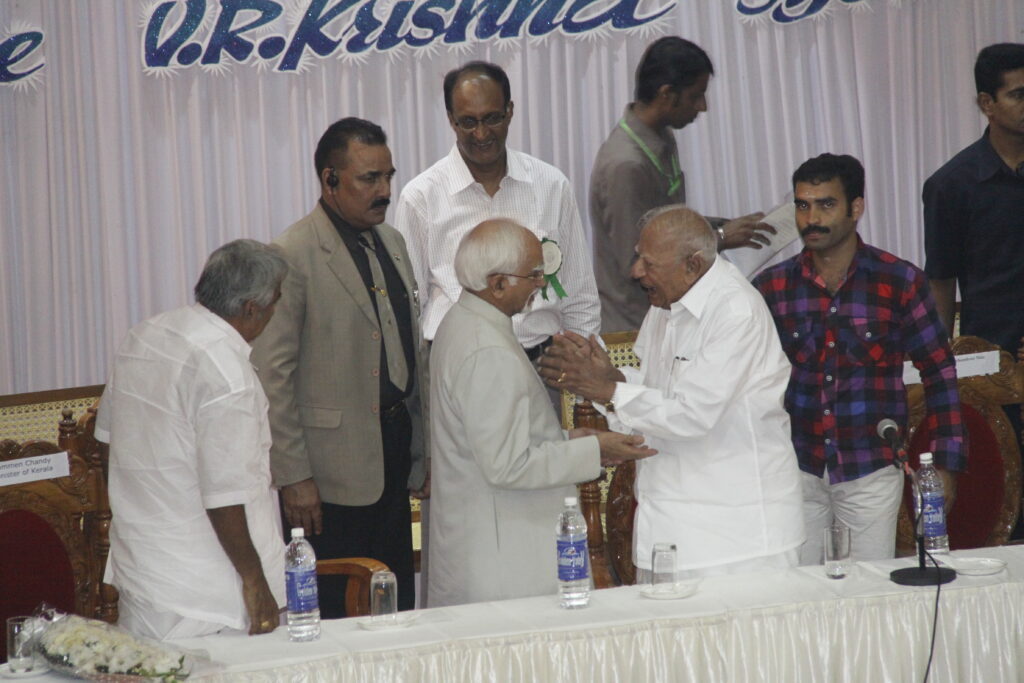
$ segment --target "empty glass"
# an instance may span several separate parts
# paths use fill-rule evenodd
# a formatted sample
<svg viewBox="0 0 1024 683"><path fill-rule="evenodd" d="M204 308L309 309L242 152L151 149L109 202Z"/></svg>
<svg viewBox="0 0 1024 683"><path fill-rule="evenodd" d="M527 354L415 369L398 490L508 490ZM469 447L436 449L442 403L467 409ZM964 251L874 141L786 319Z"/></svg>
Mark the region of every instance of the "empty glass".
<svg viewBox="0 0 1024 683"><path fill-rule="evenodd" d="M828 577L834 579L844 578L850 569L850 552L851 544L850 529L840 522L835 522L824 529L824 546L825 572Z"/></svg>
<svg viewBox="0 0 1024 683"><path fill-rule="evenodd" d="M8 667L13 674L22 674L32 672L35 664L31 645L31 623L32 617L26 616L15 616L8 618L6 622Z"/></svg>
<svg viewBox="0 0 1024 683"><path fill-rule="evenodd" d="M375 623L395 623L397 619L397 581L394 573L390 571L378 571L373 573L370 586L371 596L371 621Z"/></svg>
<svg viewBox="0 0 1024 683"><path fill-rule="evenodd" d="M652 590L657 593L666 592L672 592L675 588L677 550L675 545L668 543L655 543L652 549L651 574Z"/></svg>

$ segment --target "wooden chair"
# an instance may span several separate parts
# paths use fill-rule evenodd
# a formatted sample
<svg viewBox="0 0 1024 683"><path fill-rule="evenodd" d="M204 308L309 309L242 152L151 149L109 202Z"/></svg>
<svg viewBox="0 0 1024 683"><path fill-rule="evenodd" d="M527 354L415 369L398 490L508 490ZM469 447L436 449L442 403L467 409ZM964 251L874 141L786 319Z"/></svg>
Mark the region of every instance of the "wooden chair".
<svg viewBox="0 0 1024 683"><path fill-rule="evenodd" d="M60 423L58 443L34 440L20 444L10 440L0 441L0 463L47 454L67 452L70 475L58 478L0 486L0 603L0 618L21 614L30 614L43 601L65 611L114 623L117 617L117 591L101 582L108 545L103 524L109 525L109 506L106 500L102 461L98 449L90 448L91 434L82 434L69 409L64 409ZM5 655L6 641L0 644ZM87 416L83 427L89 428Z"/></svg>
<svg viewBox="0 0 1024 683"><path fill-rule="evenodd" d="M966 336L956 338L951 345L956 355L1000 350L999 370L996 374L961 378L958 382L962 412L967 437L968 469L957 477L957 498L946 522L951 549L958 549L1001 545L1007 542L1020 510L1021 496L1020 452L1017 440L1001 406L1024 402L1024 364L1015 362L1009 353L978 337ZM919 454L929 449L930 434L927 426L922 426L925 409L923 387L919 384L908 387L909 414L908 423L909 440L908 455L915 470L919 463ZM909 555L915 553L912 520L912 498L910 484L906 482L897 528L897 555Z"/></svg>
<svg viewBox="0 0 1024 683"><path fill-rule="evenodd" d="M588 524L588 545L595 587L604 588L635 583L635 568L632 561L632 527L636 504L633 492L635 476L635 463L629 462L617 467L607 467L598 479L579 485L581 510ZM588 401L577 402L576 395L563 391L561 408L563 428L570 429L576 426L607 430L607 423ZM633 352L633 345L637 335L636 331L605 333L602 337L615 367L639 367L639 361Z"/></svg>
<svg viewBox="0 0 1024 683"><path fill-rule="evenodd" d="M374 558L349 558L317 560L317 572L319 576L342 575L348 577L345 592L345 606L346 614L350 617L370 615L370 580L374 572L388 570L388 566Z"/></svg>

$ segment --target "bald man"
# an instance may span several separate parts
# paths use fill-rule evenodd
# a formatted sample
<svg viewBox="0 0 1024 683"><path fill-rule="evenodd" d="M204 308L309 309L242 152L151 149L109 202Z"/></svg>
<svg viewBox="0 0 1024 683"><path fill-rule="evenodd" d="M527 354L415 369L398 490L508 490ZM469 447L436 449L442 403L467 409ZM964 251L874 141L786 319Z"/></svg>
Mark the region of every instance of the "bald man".
<svg viewBox="0 0 1024 683"><path fill-rule="evenodd" d="M511 317L528 307L544 280L540 241L532 232L509 220L490 220L478 225L459 243L453 268L463 291L441 323L431 349L432 500L431 504L428 603L433 606L551 594L557 592L557 570L553 528L566 495L576 495L575 484L598 477L602 464L648 456L655 452L642 446L642 438L606 432L594 435L578 430L566 435L561 429L545 389L514 332Z"/></svg>
<svg viewBox="0 0 1024 683"><path fill-rule="evenodd" d="M673 542L677 548L677 576L683 578L796 566L804 535L799 474L783 402L791 367L780 345L771 316L762 298L732 264L716 256L717 240L705 218L679 204L651 211L644 217L631 274L647 294L650 305L634 348L641 361L640 368L615 369L594 336L588 340L571 333L560 335L542 361L541 373L550 384L562 386L593 401L607 416L612 430L641 434L659 454L637 464L634 557L639 583L649 576L652 545Z"/></svg>

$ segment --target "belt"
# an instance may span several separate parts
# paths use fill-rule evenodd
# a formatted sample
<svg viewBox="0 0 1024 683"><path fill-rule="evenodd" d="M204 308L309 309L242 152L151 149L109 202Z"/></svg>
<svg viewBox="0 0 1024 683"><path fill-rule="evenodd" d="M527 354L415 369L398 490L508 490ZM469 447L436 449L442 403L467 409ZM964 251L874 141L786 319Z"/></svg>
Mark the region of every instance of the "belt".
<svg viewBox="0 0 1024 683"><path fill-rule="evenodd" d="M530 361L536 361L545 350L551 345L553 341L552 337L549 337L539 344L533 347L528 348L524 347L524 350L527 356Z"/></svg>
<svg viewBox="0 0 1024 683"><path fill-rule="evenodd" d="M386 408L381 408L380 415L381 420L391 420L400 415L405 406L404 400L396 403Z"/></svg>

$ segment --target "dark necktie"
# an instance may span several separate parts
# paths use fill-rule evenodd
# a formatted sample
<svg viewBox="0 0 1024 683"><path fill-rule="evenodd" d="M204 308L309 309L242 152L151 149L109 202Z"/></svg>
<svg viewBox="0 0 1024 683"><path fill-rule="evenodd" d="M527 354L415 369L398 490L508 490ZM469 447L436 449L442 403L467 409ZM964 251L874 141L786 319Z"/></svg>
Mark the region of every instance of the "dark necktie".
<svg viewBox="0 0 1024 683"><path fill-rule="evenodd" d="M373 283L372 289L376 300L378 317L383 337L388 370L391 382L400 390L404 390L408 381L408 369L402 343L394 312L388 294L386 282L374 244L366 234L360 234L358 240L366 253L370 267Z"/></svg>

